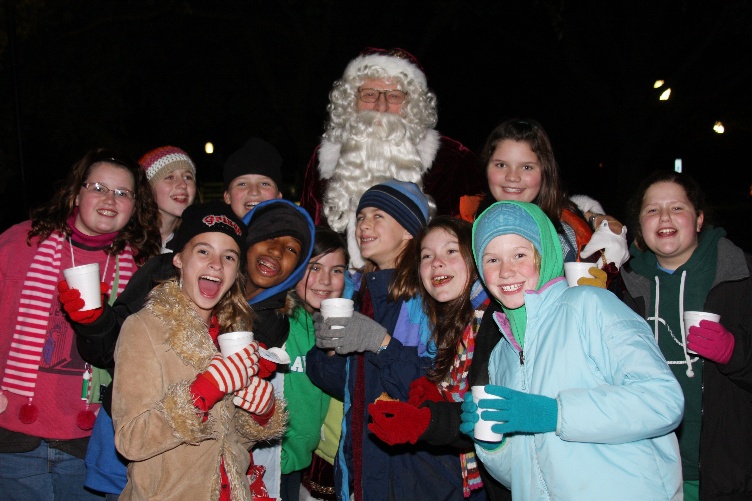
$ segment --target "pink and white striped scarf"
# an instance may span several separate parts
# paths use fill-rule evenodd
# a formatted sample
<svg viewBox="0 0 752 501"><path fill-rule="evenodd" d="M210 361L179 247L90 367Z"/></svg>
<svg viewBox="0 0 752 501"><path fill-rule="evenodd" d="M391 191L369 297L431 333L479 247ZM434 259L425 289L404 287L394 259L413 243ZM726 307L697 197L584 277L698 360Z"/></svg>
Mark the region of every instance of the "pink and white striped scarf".
<svg viewBox="0 0 752 501"><path fill-rule="evenodd" d="M62 233L54 232L40 244L27 273L22 289L12 342L8 355L1 388L12 393L28 397L30 403L34 395L40 360L46 339L51 309L56 297L61 264L61 252L65 237ZM111 273L110 290L117 279L117 294L121 293L136 269L131 247L127 244L122 253L117 256L115 270Z"/></svg>

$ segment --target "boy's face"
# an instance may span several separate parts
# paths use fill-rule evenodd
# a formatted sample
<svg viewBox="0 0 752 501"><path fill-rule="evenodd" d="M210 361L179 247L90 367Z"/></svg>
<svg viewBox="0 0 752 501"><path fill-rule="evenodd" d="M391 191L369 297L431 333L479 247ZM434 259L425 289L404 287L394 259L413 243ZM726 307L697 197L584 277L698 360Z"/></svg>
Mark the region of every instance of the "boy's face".
<svg viewBox="0 0 752 501"><path fill-rule="evenodd" d="M251 211L255 206L264 201L282 197L277 185L272 179L266 176L255 174L246 174L235 178L224 193L224 199L225 203L229 204L236 215L241 218Z"/></svg>
<svg viewBox="0 0 752 501"><path fill-rule="evenodd" d="M380 209L373 207L365 207L357 214L355 234L362 258L372 260L380 269L393 269L397 259L409 241L414 237L400 225L391 215Z"/></svg>
<svg viewBox="0 0 752 501"><path fill-rule="evenodd" d="M302 248L301 242L294 237L285 235L253 244L247 251L247 272L248 280L246 288L246 298L250 299L262 291L280 284L287 279L297 266Z"/></svg>

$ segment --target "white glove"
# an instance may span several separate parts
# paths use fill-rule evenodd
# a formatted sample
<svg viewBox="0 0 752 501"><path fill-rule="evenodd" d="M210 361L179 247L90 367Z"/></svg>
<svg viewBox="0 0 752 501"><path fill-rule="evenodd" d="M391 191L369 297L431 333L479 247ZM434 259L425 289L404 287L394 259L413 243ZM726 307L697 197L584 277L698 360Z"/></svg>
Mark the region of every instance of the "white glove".
<svg viewBox="0 0 752 501"><path fill-rule="evenodd" d="M586 258L600 250L604 251L607 264L613 262L619 269L629 258L629 251L626 237L627 229L624 225L620 234L616 234L612 232L609 226L608 221L603 219L588 243L582 250L580 254L581 258ZM604 267L603 260L598 260L598 264L600 268Z"/></svg>

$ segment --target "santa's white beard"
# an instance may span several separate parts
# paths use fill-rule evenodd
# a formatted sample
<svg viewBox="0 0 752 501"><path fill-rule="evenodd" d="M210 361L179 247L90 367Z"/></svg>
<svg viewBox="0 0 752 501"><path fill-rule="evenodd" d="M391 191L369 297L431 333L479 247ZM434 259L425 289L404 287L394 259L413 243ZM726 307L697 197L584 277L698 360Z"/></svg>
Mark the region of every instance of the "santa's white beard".
<svg viewBox="0 0 752 501"><path fill-rule="evenodd" d="M347 126L349 134L340 149L340 155L326 189L323 200L323 212L331 228L339 233L347 229L348 243L352 267L361 268L364 263L356 244L354 235L356 211L361 195L371 187L391 179L413 182L422 188L422 175L427 169L422 162L415 142L411 140L410 128L402 117L395 114L370 111L357 112Z"/></svg>

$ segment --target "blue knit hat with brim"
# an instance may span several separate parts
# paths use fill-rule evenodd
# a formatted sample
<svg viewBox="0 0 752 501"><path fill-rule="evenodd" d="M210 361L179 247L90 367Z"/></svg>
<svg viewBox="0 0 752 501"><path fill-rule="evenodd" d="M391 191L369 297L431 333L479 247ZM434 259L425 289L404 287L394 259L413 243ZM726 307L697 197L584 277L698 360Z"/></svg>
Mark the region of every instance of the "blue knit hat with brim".
<svg viewBox="0 0 752 501"><path fill-rule="evenodd" d="M429 203L427 197L415 183L395 180L391 180L371 187L363 194L358 205L356 213L367 207L374 207L384 211L392 217L407 231L415 238L427 224L429 219Z"/></svg>

